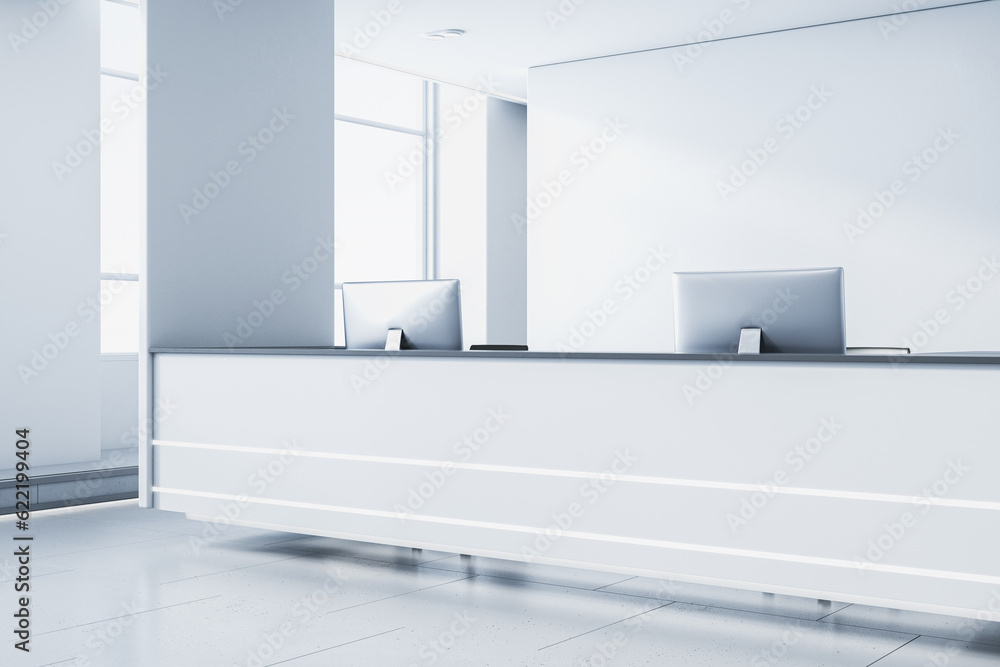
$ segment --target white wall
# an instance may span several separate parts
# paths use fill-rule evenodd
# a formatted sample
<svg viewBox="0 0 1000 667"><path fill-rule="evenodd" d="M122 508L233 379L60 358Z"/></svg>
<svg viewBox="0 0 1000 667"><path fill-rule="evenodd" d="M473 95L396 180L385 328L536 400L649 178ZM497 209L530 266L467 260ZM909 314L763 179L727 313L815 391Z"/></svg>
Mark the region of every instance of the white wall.
<svg viewBox="0 0 1000 667"><path fill-rule="evenodd" d="M439 278L460 278L462 286L463 334L466 349L473 344L518 344L526 341L526 236L509 223L510 211L524 209L526 173L526 108L521 105L455 86L441 85L439 101L442 119L438 144L439 250Z"/></svg>
<svg viewBox="0 0 1000 667"><path fill-rule="evenodd" d="M5 36L0 51L0 122L5 134L0 173L0 309L4 313L2 340L3 374L0 380L0 432L12 439L16 428L30 428L32 467L99 459L100 435L99 317L94 306L99 292L99 149L84 133L95 136L99 126L99 3L93 2L54 3L48 14L36 1L10 0L0 3L0 21Z"/></svg>
<svg viewBox="0 0 1000 667"><path fill-rule="evenodd" d="M486 95L455 86L440 85L438 99L441 116L437 145L438 245L439 252L438 277L461 279L463 340L466 349L473 344L486 344L487 282L486 261L487 225L487 139L488 117Z"/></svg>
<svg viewBox="0 0 1000 667"><path fill-rule="evenodd" d="M899 345L907 342L918 351L1000 349L1000 280L989 281L999 269L988 262L1000 249L1000 190L996 186L996 156L1000 154L1000 89L996 85L1000 62L1000 3L990 2L902 15L887 32L884 20L867 20L708 43L697 58L682 47L537 68L530 72L529 143L529 201L545 210L529 219L529 344L536 349L637 350L673 351L671 272L675 270L728 270L843 265L846 273L848 345ZM878 212L880 197L891 205L872 224L858 228L859 206ZM751 176L723 196L722 187L742 165ZM924 151L936 162L923 170L912 159ZM655 255L672 253L665 262Z"/></svg>
<svg viewBox="0 0 1000 667"><path fill-rule="evenodd" d="M333 4L316 0L295 3L293 10L284 2L206 3L199 0L149 0L147 62L168 72L165 82L150 93L148 103L148 329L150 346L285 346L334 344L333 199Z"/></svg>

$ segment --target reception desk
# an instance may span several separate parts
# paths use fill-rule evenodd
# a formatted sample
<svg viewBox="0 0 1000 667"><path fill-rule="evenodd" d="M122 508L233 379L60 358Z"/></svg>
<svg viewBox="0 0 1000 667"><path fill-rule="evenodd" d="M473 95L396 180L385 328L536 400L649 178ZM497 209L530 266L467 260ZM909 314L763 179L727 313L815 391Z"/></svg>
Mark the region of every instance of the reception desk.
<svg viewBox="0 0 1000 667"><path fill-rule="evenodd" d="M153 402L172 407L156 426L141 471L143 504L197 518L349 539L594 569L821 598L1000 620L1000 452L996 406L1000 395L1000 358L981 356L753 356L409 351L395 354L324 349L206 350L153 350Z"/></svg>

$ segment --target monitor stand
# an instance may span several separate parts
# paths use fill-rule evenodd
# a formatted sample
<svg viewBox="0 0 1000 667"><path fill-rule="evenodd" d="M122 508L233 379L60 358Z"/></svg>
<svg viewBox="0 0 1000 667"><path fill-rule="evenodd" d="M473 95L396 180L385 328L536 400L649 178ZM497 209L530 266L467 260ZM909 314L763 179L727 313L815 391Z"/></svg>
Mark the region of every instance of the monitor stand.
<svg viewBox="0 0 1000 667"><path fill-rule="evenodd" d="M402 346L403 332L402 328L390 328L388 331L384 351L400 351Z"/></svg>
<svg viewBox="0 0 1000 667"><path fill-rule="evenodd" d="M741 328L740 338L738 348L738 354L760 354L762 351L762 329L755 327Z"/></svg>

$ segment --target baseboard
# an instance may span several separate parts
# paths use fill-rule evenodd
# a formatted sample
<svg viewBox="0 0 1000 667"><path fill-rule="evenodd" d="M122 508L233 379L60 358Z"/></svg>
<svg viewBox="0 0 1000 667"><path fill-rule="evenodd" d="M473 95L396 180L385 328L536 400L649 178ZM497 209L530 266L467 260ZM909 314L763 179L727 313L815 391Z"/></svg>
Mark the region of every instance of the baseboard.
<svg viewBox="0 0 1000 667"><path fill-rule="evenodd" d="M39 476L31 479L28 485L31 510L40 510L76 506L138 497L138 466L127 466L116 468L110 468ZM17 492L15 479L0 480L0 515L14 514L16 510Z"/></svg>

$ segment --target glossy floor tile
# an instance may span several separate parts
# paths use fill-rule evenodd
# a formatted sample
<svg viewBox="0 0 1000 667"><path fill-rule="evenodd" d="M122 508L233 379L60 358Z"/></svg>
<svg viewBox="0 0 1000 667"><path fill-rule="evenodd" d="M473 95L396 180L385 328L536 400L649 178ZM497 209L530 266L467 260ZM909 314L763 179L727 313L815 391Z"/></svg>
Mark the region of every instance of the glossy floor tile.
<svg viewBox="0 0 1000 667"><path fill-rule="evenodd" d="M602 589L610 592L746 611L792 617L807 620L818 620L848 606L844 603L817 600L783 595L709 586L699 584L635 577Z"/></svg>
<svg viewBox="0 0 1000 667"><path fill-rule="evenodd" d="M35 514L32 571L32 652L28 656L0 646L0 665L54 665L78 667L353 666L603 665L877 667L923 666L972 667L1000 666L1000 624L611 574L197 522L172 513L139 509L133 500ZM0 558L0 579L8 588L16 570L10 557ZM1 517L0 532L11 533L13 517Z"/></svg>
<svg viewBox="0 0 1000 667"><path fill-rule="evenodd" d="M830 628L814 622L769 616L714 607L675 603L621 623L575 639L539 652L543 665L600 664L600 658L613 658L615 664L634 665L716 665L720 666L757 665L807 665L811 667L867 666L909 641L912 636L860 628Z"/></svg>
<svg viewBox="0 0 1000 667"><path fill-rule="evenodd" d="M32 592L36 601L53 600L79 601L79 604L39 604L34 616L33 634L40 638L49 633L61 631L67 628L91 624L128 615L143 613L153 609L185 603L208 597L207 593L179 591L145 580L69 569L49 576L37 578L33 583Z"/></svg>
<svg viewBox="0 0 1000 667"><path fill-rule="evenodd" d="M365 653L386 656L388 665L405 665L427 663L452 664L479 664L480 660L505 658L509 664L540 664L540 650L602 627L620 623L642 611L633 600L618 595L567 587L539 584L479 575L447 586L424 590L395 601L382 601L351 611L351 616L363 621L367 627L386 621L405 630L340 649L337 656L347 664L363 664Z"/></svg>
<svg viewBox="0 0 1000 667"><path fill-rule="evenodd" d="M39 558L39 562L64 569L72 569L83 574L99 574L109 576L123 576L138 582L161 584L268 562L298 557L301 553L264 545L226 542L215 542L204 545L185 536L171 535L159 539L100 549L94 549L63 555Z"/></svg>
<svg viewBox="0 0 1000 667"><path fill-rule="evenodd" d="M879 661L876 667L909 667L913 666L942 667L995 667L1000 664L1000 647L995 645L953 641L929 637L921 636Z"/></svg>
<svg viewBox="0 0 1000 667"><path fill-rule="evenodd" d="M964 642L968 641L1000 646L1000 623L955 617L949 617L910 611L882 608L855 604L846 607L825 618L825 622L889 630ZM984 599L983 608L987 607L989 601ZM1000 659L996 664L1000 667Z"/></svg>
<svg viewBox="0 0 1000 667"><path fill-rule="evenodd" d="M46 516L44 511L32 513L31 528L36 537L32 544L37 558L62 555L69 555L116 546L122 546L158 540L173 536L173 534L136 525L130 526L120 526L110 530L95 530L93 523L75 521L55 516Z"/></svg>

